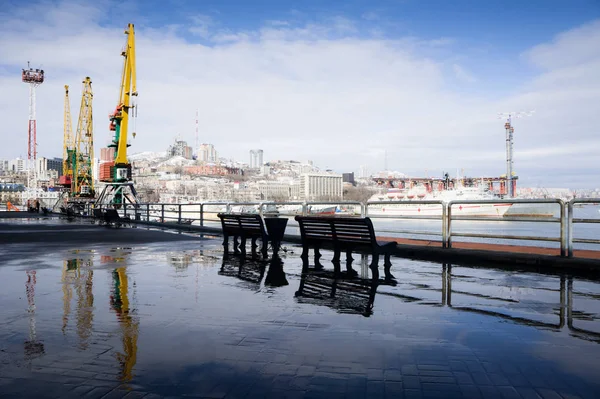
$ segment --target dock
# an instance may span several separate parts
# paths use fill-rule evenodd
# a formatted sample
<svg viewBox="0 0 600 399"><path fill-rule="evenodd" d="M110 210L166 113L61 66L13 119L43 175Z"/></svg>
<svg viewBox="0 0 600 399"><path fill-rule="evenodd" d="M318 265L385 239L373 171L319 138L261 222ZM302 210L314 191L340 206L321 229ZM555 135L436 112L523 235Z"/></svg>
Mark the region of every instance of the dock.
<svg viewBox="0 0 600 399"><path fill-rule="evenodd" d="M370 280L367 256L352 262L354 273L333 274L332 251L323 250L323 270L310 268L303 274L300 246L293 236L286 237L280 257L223 257L222 239L216 228L156 223L114 228L92 224L89 219L38 218L0 219L0 286L4 305L0 309L0 391L9 397L29 396L45 397L120 397L311 398L416 397L422 398L553 397L594 399L600 391L599 376L600 338L600 278L582 267L584 259L597 266L597 259L564 258L567 271L557 268L516 263L530 255L539 261L558 257L551 253L518 253L486 248L442 248L437 242L403 241L391 263L396 282ZM445 254L443 261L417 259L428 253ZM500 256L510 257L511 262L501 262Z"/></svg>

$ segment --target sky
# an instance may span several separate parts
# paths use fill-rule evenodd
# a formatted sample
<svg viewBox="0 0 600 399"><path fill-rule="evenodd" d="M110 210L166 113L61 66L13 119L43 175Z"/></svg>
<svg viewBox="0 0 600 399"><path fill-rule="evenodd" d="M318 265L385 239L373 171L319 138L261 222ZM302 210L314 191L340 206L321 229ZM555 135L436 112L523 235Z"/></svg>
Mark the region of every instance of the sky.
<svg viewBox="0 0 600 399"><path fill-rule="evenodd" d="M522 187L600 188L600 3L596 0L501 0L370 0L315 0L293 1L275 0L127 1L3 1L0 10L0 108L1 160L27 156L28 87L19 78L28 61L45 71L46 80L37 90L37 131L39 156L62 157L64 84L70 85L72 119L76 128L83 78L91 76L94 95L94 136L96 153L110 141L108 114L114 110L118 98L126 23L135 23L137 69L138 111L130 152L163 151L178 137L195 145L196 111L199 115L199 143L213 143L220 156L248 162L250 149L264 149L264 160L310 160L323 169L358 173L362 165L372 174L385 168L414 176L442 176L443 172L473 176L498 176L506 173L505 130L501 112L536 111L528 116L514 119L514 168Z"/></svg>

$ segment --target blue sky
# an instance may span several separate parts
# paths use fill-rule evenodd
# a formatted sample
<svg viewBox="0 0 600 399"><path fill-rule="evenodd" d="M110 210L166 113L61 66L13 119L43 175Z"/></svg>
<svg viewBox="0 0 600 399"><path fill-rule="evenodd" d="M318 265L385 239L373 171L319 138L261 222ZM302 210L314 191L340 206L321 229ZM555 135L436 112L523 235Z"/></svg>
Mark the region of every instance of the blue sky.
<svg viewBox="0 0 600 399"><path fill-rule="evenodd" d="M27 119L27 90L17 76L28 59L47 70L47 82L38 89L38 122L39 152L51 156L61 154L63 85L70 84L78 94L82 77L91 75L94 88L96 143L98 148L109 140L102 115L114 108L121 63L122 31L128 22L135 22L138 51L139 131L132 151L162 151L179 135L193 144L195 111L200 109L200 141L214 143L221 156L247 161L249 149L264 148L266 159L311 159L319 166L340 171L356 171L364 164L373 173L383 167L382 154L387 150L389 168L420 176L426 171L465 169L469 175L499 175L504 173L504 131L496 112L536 109L535 117L515 121L515 166L524 184L532 186L596 187L600 173L596 155L600 148L597 119L600 87L600 3L596 0L550 1L420 1L414 0L354 1L157 1L117 2L112 0L23 2L13 0L0 9L0 86L0 117L6 122L0 129L3 136L22 131ZM25 131L0 150L0 158L13 158L26 151ZM79 94L71 95L74 119Z"/></svg>

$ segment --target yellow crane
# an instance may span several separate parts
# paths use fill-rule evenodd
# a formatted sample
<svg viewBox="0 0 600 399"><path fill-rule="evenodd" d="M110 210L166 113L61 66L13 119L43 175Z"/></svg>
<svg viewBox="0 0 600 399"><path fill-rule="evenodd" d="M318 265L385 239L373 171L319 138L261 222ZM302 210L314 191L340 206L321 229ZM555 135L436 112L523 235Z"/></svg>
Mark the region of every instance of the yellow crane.
<svg viewBox="0 0 600 399"><path fill-rule="evenodd" d="M130 23L125 33L127 36L127 43L121 55L125 58L122 73L119 101L115 111L110 117L110 129L116 132L113 141L110 146L116 147L115 156L115 174L113 177L115 181L119 182L131 180L130 164L127 158L127 136L130 116L134 116L132 112L134 107L131 97L138 95L136 88L135 38L134 25Z"/></svg>
<svg viewBox="0 0 600 399"><path fill-rule="evenodd" d="M92 172L93 150L93 116L92 103L93 97L91 77L86 77L83 81L83 87L81 103L75 142L75 147L73 175L72 195L76 197L94 197L94 181Z"/></svg>
<svg viewBox="0 0 600 399"><path fill-rule="evenodd" d="M72 125L70 107L69 90L69 86L65 84L64 113L64 127L63 150L63 164L62 175L59 179L59 183L61 186L71 188L73 174L74 152L74 140L72 130Z"/></svg>
<svg viewBox="0 0 600 399"><path fill-rule="evenodd" d="M127 38L125 47L121 54L124 58L118 103L114 112L109 116L110 120L109 128L114 134L112 141L107 147L115 149L113 162L103 162L100 166L100 181L107 183L97 201L98 205L115 205L119 206L127 201L137 204L136 193L132 181L131 165L127 157L128 137L129 126L135 115L136 107L133 102L133 97L138 96L136 85L136 58L134 25L130 23L125 31ZM134 131L131 136L135 137L136 133Z"/></svg>

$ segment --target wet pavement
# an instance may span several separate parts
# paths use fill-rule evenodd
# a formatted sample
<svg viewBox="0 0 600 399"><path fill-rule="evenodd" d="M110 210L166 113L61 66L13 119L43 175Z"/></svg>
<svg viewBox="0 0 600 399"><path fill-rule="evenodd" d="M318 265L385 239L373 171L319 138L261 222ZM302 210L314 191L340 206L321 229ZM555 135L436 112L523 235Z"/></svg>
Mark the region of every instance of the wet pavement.
<svg viewBox="0 0 600 399"><path fill-rule="evenodd" d="M358 256L352 265L356 273L332 274L331 253L323 250L323 270L311 269L303 276L299 247L284 244L281 260L224 258L219 237L178 234L140 228L115 230L88 224L66 224L50 220L36 223L14 222L0 227L0 397L100 397L313 398L600 398L600 283L573 276L476 268L392 258L396 283L381 281L374 286L368 277L367 259ZM35 243L26 239L35 232Z"/></svg>

